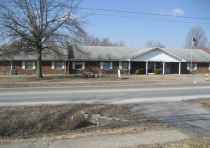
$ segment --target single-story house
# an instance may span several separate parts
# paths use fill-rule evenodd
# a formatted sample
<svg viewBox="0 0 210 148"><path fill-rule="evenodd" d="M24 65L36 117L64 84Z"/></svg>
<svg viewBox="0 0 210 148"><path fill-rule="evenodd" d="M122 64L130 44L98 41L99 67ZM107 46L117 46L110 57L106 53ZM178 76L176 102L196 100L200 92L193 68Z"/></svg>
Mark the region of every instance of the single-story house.
<svg viewBox="0 0 210 148"><path fill-rule="evenodd" d="M106 73L116 73L119 68L123 72L134 74L148 74L152 73L167 74L187 74L192 72L195 73L210 73L210 54L200 49L183 49L161 48L143 48L145 49L122 47L115 47L93 46L78 46L71 49L73 50L62 49L62 54L57 55L51 52L43 55L43 74L66 74L79 72L87 70L91 70L100 71ZM0 74L34 74L36 69L36 56L34 55L20 53L13 56L9 56L0 55Z"/></svg>

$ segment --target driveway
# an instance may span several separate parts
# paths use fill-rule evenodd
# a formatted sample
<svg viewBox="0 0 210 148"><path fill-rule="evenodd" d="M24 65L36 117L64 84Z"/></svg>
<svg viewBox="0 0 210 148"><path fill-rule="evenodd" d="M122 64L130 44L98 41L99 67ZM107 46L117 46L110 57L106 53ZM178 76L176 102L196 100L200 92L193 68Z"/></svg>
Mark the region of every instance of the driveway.
<svg viewBox="0 0 210 148"><path fill-rule="evenodd" d="M200 104L194 103L196 104L187 101L184 101L180 102L174 102L158 103L154 103L134 105L132 109L133 112L142 112L148 118L154 118L158 120L171 126L173 126L179 129L189 135L194 136L205 136L210 137L210 110L199 105Z"/></svg>

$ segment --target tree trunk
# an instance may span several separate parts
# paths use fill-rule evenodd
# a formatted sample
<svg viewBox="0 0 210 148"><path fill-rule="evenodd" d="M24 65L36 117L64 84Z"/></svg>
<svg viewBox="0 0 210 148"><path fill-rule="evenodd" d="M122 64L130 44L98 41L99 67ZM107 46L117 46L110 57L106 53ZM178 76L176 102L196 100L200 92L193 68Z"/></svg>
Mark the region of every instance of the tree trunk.
<svg viewBox="0 0 210 148"><path fill-rule="evenodd" d="M38 52L37 65L37 71L36 69L37 73L37 77L38 79L42 79L43 78L42 67L42 50L39 50Z"/></svg>

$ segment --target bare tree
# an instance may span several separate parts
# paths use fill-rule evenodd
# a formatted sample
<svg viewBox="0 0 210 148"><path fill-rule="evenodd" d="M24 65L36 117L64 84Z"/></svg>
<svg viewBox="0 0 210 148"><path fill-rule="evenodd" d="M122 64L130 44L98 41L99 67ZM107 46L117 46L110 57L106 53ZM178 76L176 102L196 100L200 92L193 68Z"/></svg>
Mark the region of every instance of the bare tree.
<svg viewBox="0 0 210 148"><path fill-rule="evenodd" d="M165 48L165 44L164 46L161 42L152 40L147 42L146 42L145 46L148 48Z"/></svg>
<svg viewBox="0 0 210 148"><path fill-rule="evenodd" d="M84 44L90 46L126 46L124 42L122 41L118 42L114 42L112 41L108 38L103 38L101 39L97 37L91 36L86 36L86 38L84 40Z"/></svg>
<svg viewBox="0 0 210 148"><path fill-rule="evenodd" d="M189 31L187 35L185 44L185 48L191 48L189 49L198 48L204 49L207 48L208 44L208 40L204 31L200 26L196 26L194 27Z"/></svg>
<svg viewBox="0 0 210 148"><path fill-rule="evenodd" d="M4 41L9 45L13 45L16 50L11 51L11 48L6 48L6 52L9 53L17 54L21 52L32 53L37 57L37 78L43 78L42 69L42 56L44 51L49 50L59 54L59 47L62 47L67 40L76 40L80 37L85 34L85 33L81 26L81 21L77 15L78 7L80 3L78 0L8 0L1 4L0 5L0 31L4 36L8 40Z"/></svg>

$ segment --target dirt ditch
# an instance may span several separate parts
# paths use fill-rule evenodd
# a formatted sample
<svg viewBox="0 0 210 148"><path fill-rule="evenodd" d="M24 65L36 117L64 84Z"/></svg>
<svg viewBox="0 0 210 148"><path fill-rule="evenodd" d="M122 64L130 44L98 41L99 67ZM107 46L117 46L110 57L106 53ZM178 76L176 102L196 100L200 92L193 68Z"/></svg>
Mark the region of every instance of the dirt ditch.
<svg viewBox="0 0 210 148"><path fill-rule="evenodd" d="M162 125L158 121L150 119L146 119L143 114L130 112L128 105L91 105L80 104L76 105L68 105L46 106L48 105L29 107L24 106L14 107L0 107L0 138L4 139L7 138L29 138L39 136L45 134L59 133L64 132L79 131L83 132L95 129L108 129L138 125L139 126L148 126L153 124L158 126Z"/></svg>

